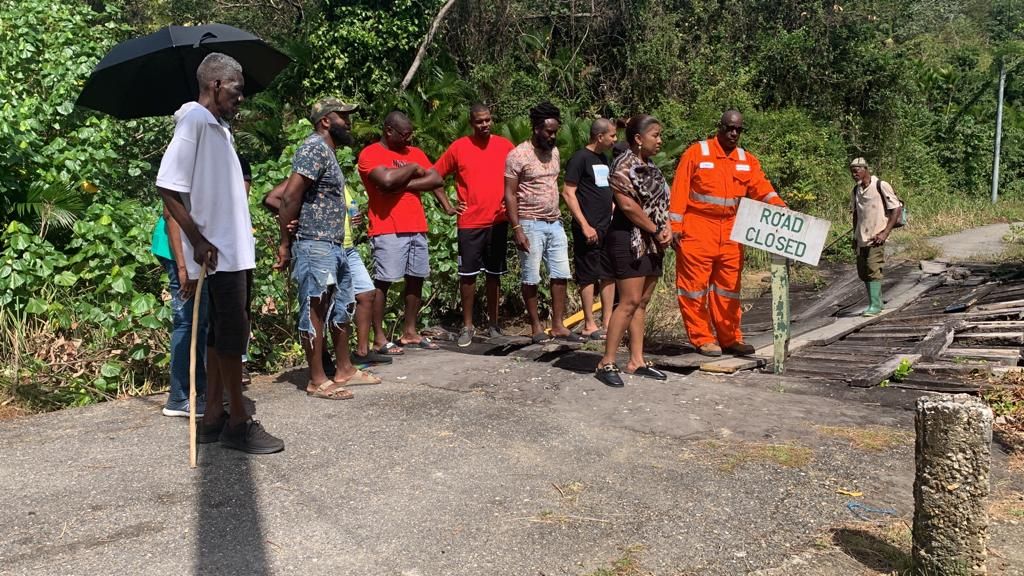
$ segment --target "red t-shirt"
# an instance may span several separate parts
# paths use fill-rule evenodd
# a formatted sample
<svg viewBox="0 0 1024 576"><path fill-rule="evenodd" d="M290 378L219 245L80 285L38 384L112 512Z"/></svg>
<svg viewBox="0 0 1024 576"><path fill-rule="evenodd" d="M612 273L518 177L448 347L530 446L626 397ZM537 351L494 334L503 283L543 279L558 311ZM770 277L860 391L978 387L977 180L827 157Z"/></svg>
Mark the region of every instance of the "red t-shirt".
<svg viewBox="0 0 1024 576"><path fill-rule="evenodd" d="M369 236L376 236L386 234L413 233L428 232L428 226L419 191L405 189L400 192L388 192L380 191L369 178L369 172L378 167L397 168L413 162L428 170L432 165L425 153L416 147L409 146L402 153L391 150L377 142L368 146L361 151L358 158L358 171L368 195L368 204Z"/></svg>
<svg viewBox="0 0 1024 576"><path fill-rule="evenodd" d="M514 147L513 143L506 139L492 134L485 146L481 147L468 136L460 138L451 144L434 165L435 170L443 177L455 173L458 200L466 204L466 211L458 217L458 228L463 229L485 228L507 220L504 203L504 173L506 156Z"/></svg>

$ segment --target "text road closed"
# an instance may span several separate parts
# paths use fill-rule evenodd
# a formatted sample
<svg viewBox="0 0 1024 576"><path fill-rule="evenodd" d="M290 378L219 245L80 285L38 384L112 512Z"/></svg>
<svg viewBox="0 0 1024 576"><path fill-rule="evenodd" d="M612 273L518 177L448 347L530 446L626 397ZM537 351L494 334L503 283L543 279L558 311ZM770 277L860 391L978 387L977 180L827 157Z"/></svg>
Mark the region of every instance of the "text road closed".
<svg viewBox="0 0 1024 576"><path fill-rule="evenodd" d="M788 209L760 202L744 197L740 203L735 222L730 239L741 244L761 249L771 253L812 265L817 265L831 224L829 221L821 219Z"/></svg>

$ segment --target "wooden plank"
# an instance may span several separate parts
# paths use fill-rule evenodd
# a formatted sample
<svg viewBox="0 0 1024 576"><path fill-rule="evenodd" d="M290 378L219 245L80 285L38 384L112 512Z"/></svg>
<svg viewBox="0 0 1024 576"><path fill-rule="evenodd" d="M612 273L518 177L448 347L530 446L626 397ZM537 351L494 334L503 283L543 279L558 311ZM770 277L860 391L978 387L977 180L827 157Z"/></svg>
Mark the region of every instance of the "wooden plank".
<svg viewBox="0 0 1024 576"><path fill-rule="evenodd" d="M956 334L954 338L955 341L962 344L973 343L985 345L1001 345L1024 344L1024 331L1012 331L1010 332L965 332Z"/></svg>
<svg viewBox="0 0 1024 576"><path fill-rule="evenodd" d="M946 349L943 356L950 359L957 358L989 360L1005 366L1016 366L1019 362L1021 357L1019 348L1011 350L1005 349L979 348L951 348Z"/></svg>
<svg viewBox="0 0 1024 576"><path fill-rule="evenodd" d="M1012 300L988 304L979 305L975 307L976 310L981 311L988 311L1005 310L1024 307L1024 299L1019 299L1017 300Z"/></svg>
<svg viewBox="0 0 1024 576"><path fill-rule="evenodd" d="M680 368L698 368L704 363L708 362L708 357L695 353L667 356L647 355L647 359L657 367Z"/></svg>
<svg viewBox="0 0 1024 576"><path fill-rule="evenodd" d="M914 348L914 353L920 354L923 359L928 360L932 360L940 356L945 349L950 345L955 337L956 330L964 325L962 320L950 320L942 325L934 327Z"/></svg>
<svg viewBox="0 0 1024 576"><path fill-rule="evenodd" d="M878 316L870 317L858 316L839 318L833 323L791 339L789 347L790 353L808 346L822 346L834 342L864 326L878 322L887 316L895 313L939 284L941 280L935 277L927 277L916 282L892 297L888 305ZM758 348L755 352L755 356L760 357L757 362L745 361L735 358L709 362L700 366L701 371L732 373L738 370L755 368L765 363L764 358L773 355L774 345Z"/></svg>
<svg viewBox="0 0 1024 576"><path fill-rule="evenodd" d="M919 383L909 382L892 382L887 386L904 389L938 392L953 393L978 393L978 386L952 383L948 384Z"/></svg>
<svg viewBox="0 0 1024 576"><path fill-rule="evenodd" d="M892 357L888 360L880 364L863 371L851 379L850 385L857 387L872 387L889 378L894 374L901 364L906 361L912 364L921 358L919 354L899 354Z"/></svg>
<svg viewBox="0 0 1024 576"><path fill-rule="evenodd" d="M854 332L844 338L844 341L858 340L863 341L906 340L912 340L917 341L931 332L898 333L882 332Z"/></svg>
<svg viewBox="0 0 1024 576"><path fill-rule="evenodd" d="M920 334L925 335L932 329L933 325L929 324L911 325L906 325L902 323L897 324L888 322L867 326L857 332L860 333L891 333Z"/></svg>
<svg viewBox="0 0 1024 576"><path fill-rule="evenodd" d="M978 306L975 306L975 310L968 312L953 314L933 313L901 315L899 318L900 322L909 325L916 325L922 323L935 323L944 321L953 317L969 320L1002 319L1010 319L1015 320L1024 319L1024 307L987 311L977 311Z"/></svg>
<svg viewBox="0 0 1024 576"><path fill-rule="evenodd" d="M887 351L891 353L909 352L913 350L914 346L910 343L898 345L883 342L871 343L844 340L834 345L853 351L880 352Z"/></svg>
<svg viewBox="0 0 1024 576"><path fill-rule="evenodd" d="M988 375L992 373L992 367L987 362L977 363L959 363L936 361L938 362L926 362L922 361L914 364L914 372L917 373L933 375L953 375L951 374L966 375L974 374L983 375Z"/></svg>
<svg viewBox="0 0 1024 576"><path fill-rule="evenodd" d="M749 356L744 357L737 357L709 362L700 365L700 370L703 371L717 373L734 373L741 370L748 370L760 367L766 365L768 361L767 357Z"/></svg>
<svg viewBox="0 0 1024 576"><path fill-rule="evenodd" d="M849 381L860 369L852 364L844 366L834 366L830 368L825 366L815 366L796 361L792 361L785 366L784 374L789 375L793 373L802 373L830 379L836 381Z"/></svg>
<svg viewBox="0 0 1024 576"><path fill-rule="evenodd" d="M964 321L964 329L1000 330L1011 329L1024 331L1024 321L1016 320L1011 320L1007 321Z"/></svg>
<svg viewBox="0 0 1024 576"><path fill-rule="evenodd" d="M834 347L825 348L811 347L798 352L790 357L796 360L811 360L833 362L843 362L857 360L881 358L890 356L892 354L887 350L874 353L859 351L833 352L827 351Z"/></svg>
<svg viewBox="0 0 1024 576"><path fill-rule="evenodd" d="M973 290L965 297L947 306L944 310L945 313L954 313L963 312L967 310L981 299L987 295L999 285L993 282L979 286Z"/></svg>

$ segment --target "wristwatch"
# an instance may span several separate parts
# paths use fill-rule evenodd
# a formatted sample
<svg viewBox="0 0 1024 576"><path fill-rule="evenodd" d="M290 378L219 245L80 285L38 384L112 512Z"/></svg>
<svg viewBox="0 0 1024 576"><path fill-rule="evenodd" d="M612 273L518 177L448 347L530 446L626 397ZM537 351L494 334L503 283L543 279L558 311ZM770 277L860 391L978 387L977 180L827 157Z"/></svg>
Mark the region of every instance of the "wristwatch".
<svg viewBox="0 0 1024 576"><path fill-rule="evenodd" d="M657 236L662 232L664 228L664 224L657 224L655 232L654 230L654 235Z"/></svg>

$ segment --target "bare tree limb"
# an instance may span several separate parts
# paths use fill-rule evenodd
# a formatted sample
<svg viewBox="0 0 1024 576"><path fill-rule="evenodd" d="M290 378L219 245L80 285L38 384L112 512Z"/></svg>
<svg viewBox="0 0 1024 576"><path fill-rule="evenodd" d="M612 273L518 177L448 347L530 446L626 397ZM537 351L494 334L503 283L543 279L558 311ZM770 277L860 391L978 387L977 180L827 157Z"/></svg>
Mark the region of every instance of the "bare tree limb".
<svg viewBox="0 0 1024 576"><path fill-rule="evenodd" d="M408 87L420 65L428 47L432 41L435 34L439 26L447 13L455 3L456 0L448 0L442 6L433 20L429 29L423 41L420 46L411 66L401 83L400 88L403 92Z"/></svg>

